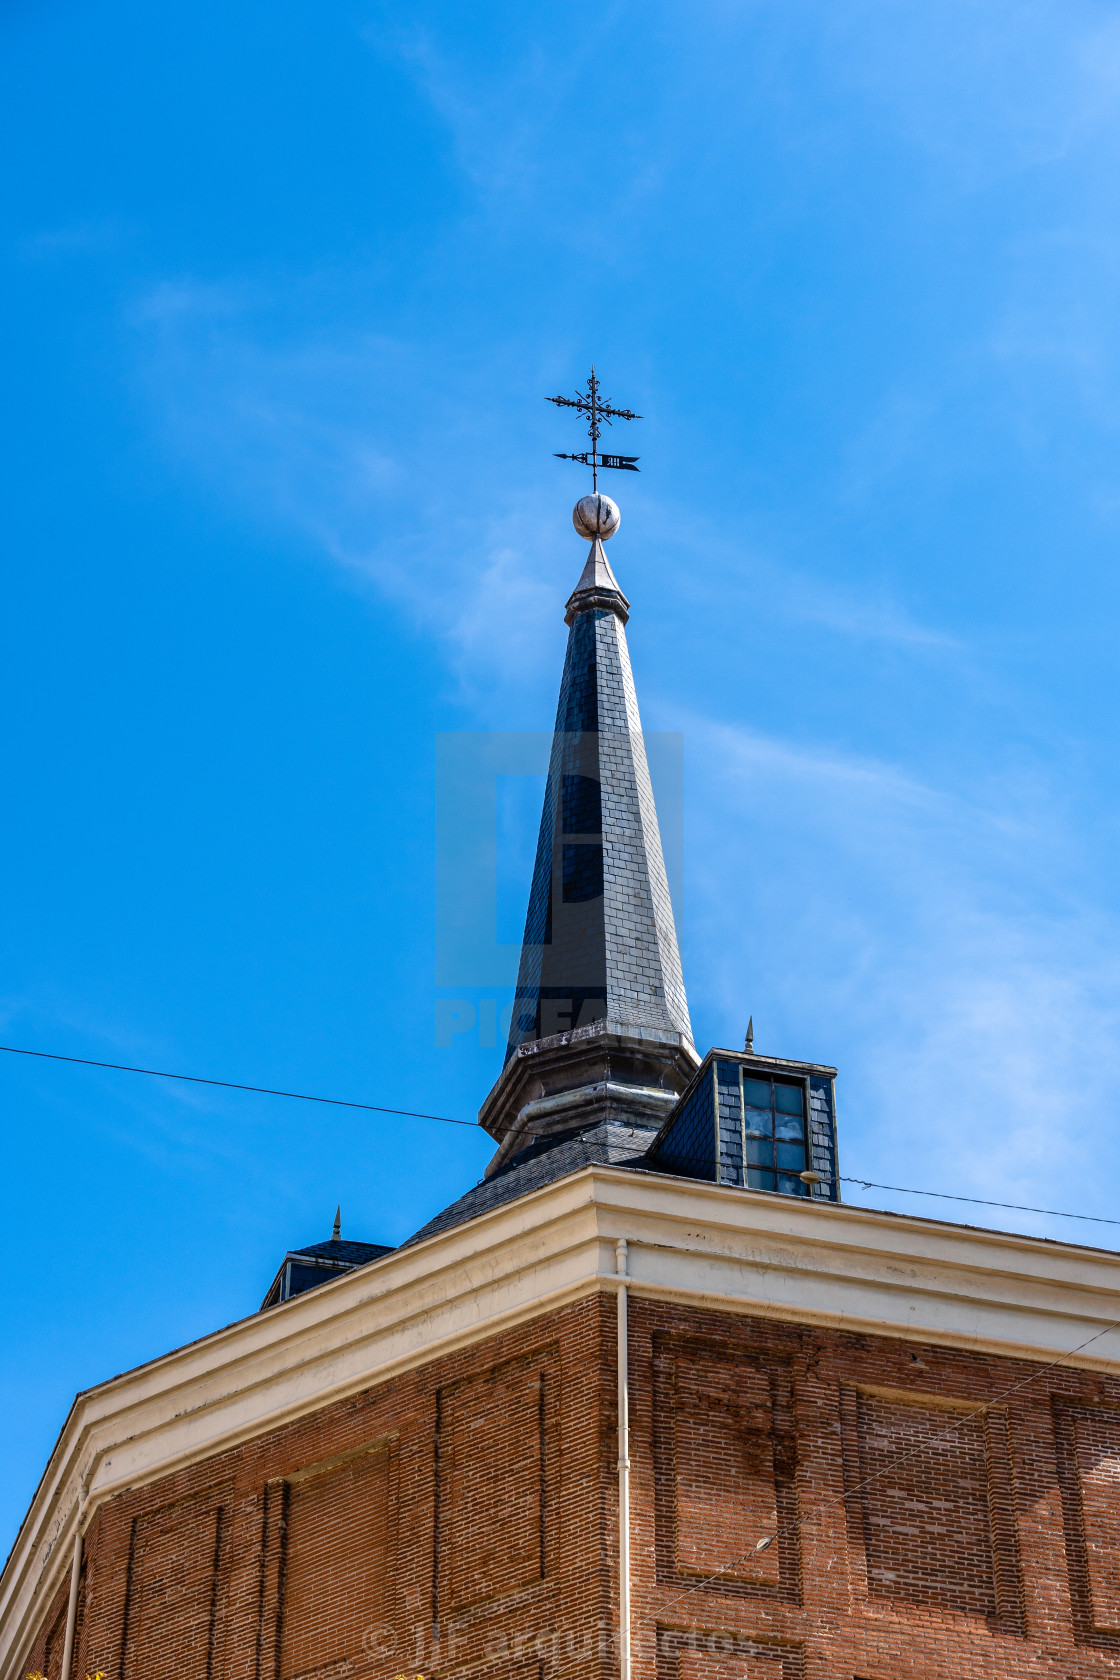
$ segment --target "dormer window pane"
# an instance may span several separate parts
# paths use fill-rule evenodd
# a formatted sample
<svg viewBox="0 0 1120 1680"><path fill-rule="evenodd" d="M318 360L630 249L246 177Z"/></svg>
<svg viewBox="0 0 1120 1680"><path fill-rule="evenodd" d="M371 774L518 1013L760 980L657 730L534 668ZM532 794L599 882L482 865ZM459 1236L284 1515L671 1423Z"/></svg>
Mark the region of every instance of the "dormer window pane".
<svg viewBox="0 0 1120 1680"><path fill-rule="evenodd" d="M742 1082L744 1097L744 1150L748 1187L772 1190L776 1188L787 1194L806 1196L809 1188L797 1176L806 1168L804 1087L800 1084L784 1083L778 1078L764 1080L744 1074Z"/></svg>

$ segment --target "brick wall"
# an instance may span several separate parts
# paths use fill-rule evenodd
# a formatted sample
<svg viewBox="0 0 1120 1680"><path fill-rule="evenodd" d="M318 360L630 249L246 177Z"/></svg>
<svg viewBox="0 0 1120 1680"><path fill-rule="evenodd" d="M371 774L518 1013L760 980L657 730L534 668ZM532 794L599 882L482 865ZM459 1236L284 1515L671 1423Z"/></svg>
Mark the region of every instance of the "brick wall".
<svg viewBox="0 0 1120 1680"><path fill-rule="evenodd" d="M636 1674L643 1680L832 1680L1024 1680L1028 1676L1085 1677L1120 1673L1120 1379L863 1335L805 1328L637 1300L631 1310L633 1567ZM975 1408L1027 1378L1036 1379L985 1414ZM756 1539L778 1532L776 1543L757 1554Z"/></svg>
<svg viewBox="0 0 1120 1680"><path fill-rule="evenodd" d="M597 1296L395 1379L152 1485L119 1496L98 1511L87 1538L82 1620L74 1674L103 1670L110 1680L317 1680L391 1680L399 1673L465 1671L540 1680L540 1661L563 1649L573 1677L602 1680L608 1659L584 1633L609 1621L611 1580L606 1548L606 1507L613 1494L614 1305ZM57 1678L66 1595L59 1592L26 1666Z"/></svg>
<svg viewBox="0 0 1120 1680"><path fill-rule="evenodd" d="M819 1330L633 1298L631 1304L634 1680L1027 1680L1076 1680L1120 1672L1120 1379L867 1336ZM477 1680L607 1680L616 1673L617 1531L614 1296L596 1296L392 1380L102 1507L88 1534L75 1675L100 1668L114 1680L391 1680L400 1673ZM58 1591L27 1664L58 1680L67 1605ZM1027 1378L1035 1379L982 1415L975 1407Z"/></svg>

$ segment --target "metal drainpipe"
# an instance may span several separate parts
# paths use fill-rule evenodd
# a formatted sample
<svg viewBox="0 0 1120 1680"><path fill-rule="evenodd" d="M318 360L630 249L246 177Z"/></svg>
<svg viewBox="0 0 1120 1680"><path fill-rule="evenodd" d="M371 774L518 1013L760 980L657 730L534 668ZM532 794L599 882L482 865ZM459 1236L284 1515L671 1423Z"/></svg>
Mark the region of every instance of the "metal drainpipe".
<svg viewBox="0 0 1120 1680"><path fill-rule="evenodd" d="M619 1495L619 1590L620 1680L631 1680L630 1517L629 1404L628 1367L628 1289L626 1281L620 1281L617 1291L618 1458ZM625 1238L616 1242L616 1272L620 1280L626 1280L628 1245Z"/></svg>
<svg viewBox="0 0 1120 1680"><path fill-rule="evenodd" d="M70 1680L75 1639L83 1545L82 1526L86 1500L79 1494L73 1549L69 1598L63 1655L59 1680Z"/></svg>

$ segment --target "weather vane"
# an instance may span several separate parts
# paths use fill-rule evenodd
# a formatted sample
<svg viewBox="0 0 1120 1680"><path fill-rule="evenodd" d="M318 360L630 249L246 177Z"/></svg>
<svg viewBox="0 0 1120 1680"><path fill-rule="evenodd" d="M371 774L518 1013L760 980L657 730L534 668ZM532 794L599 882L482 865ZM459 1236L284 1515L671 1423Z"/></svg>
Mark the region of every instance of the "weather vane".
<svg viewBox="0 0 1120 1680"><path fill-rule="evenodd" d="M557 458L572 460L591 467L593 475L593 491L597 491L597 473L600 468L637 471L638 456L627 456L600 452L598 447L602 424L611 425L615 418L631 421L642 417L632 411L615 407L603 401L600 395L599 382L593 365L588 379L586 393L573 398L554 396L545 399L559 406L574 408L588 419L588 434L592 446L589 452L575 453L554 452Z"/></svg>

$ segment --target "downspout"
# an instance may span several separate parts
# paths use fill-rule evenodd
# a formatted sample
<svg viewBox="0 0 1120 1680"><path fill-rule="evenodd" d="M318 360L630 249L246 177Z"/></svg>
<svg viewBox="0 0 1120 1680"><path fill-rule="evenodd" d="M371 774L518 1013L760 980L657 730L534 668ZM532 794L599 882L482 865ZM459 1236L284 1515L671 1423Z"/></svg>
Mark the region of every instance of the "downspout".
<svg viewBox="0 0 1120 1680"><path fill-rule="evenodd" d="M78 1607L83 1545L82 1524L85 1511L85 1501L84 1490L80 1489L79 1494L73 1549L67 1617L64 1646L60 1676L60 1680L70 1680L73 1657Z"/></svg>
<svg viewBox="0 0 1120 1680"><path fill-rule="evenodd" d="M620 1680L631 1680L630 1511L628 1334L627 1240L621 1238L616 1244L616 1272L620 1280L617 1291L618 1470L619 1485L619 1596Z"/></svg>

